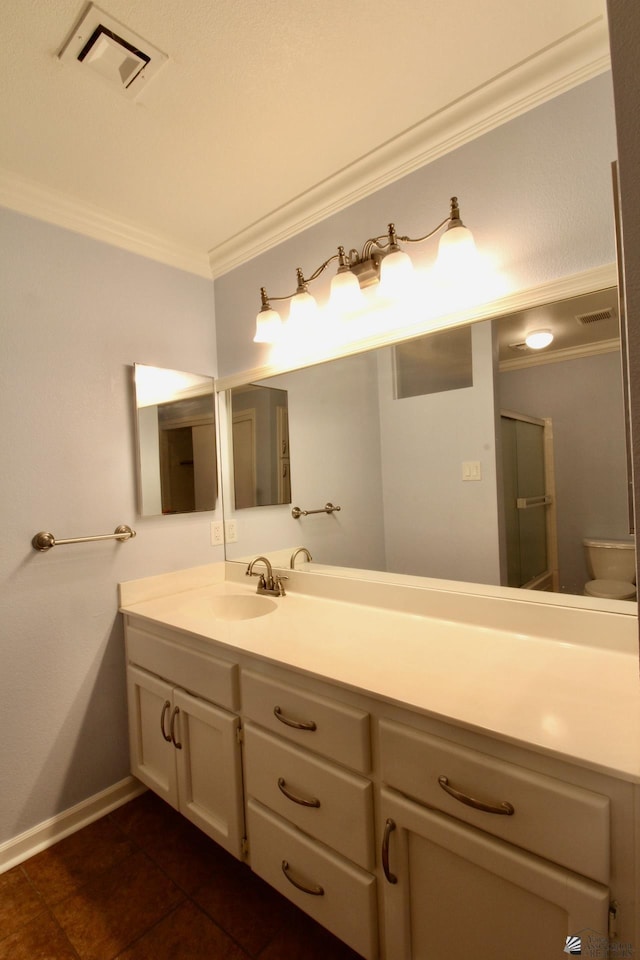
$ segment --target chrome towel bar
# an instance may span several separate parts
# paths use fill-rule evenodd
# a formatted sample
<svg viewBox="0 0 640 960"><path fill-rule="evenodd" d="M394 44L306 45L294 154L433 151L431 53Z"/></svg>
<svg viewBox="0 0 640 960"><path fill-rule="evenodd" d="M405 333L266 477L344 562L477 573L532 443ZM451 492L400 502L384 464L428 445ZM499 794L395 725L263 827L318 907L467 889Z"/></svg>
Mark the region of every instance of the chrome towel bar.
<svg viewBox="0 0 640 960"><path fill-rule="evenodd" d="M297 519L303 516L324 513L330 514L341 510L341 506L335 506L328 501L322 509L314 510L302 510L298 507L292 508L291 514L293 518Z"/></svg>
<svg viewBox="0 0 640 960"><path fill-rule="evenodd" d="M136 537L136 532L127 525L119 525L116 529L113 534L75 538L63 539L56 539L52 533L43 531L36 534L32 539L31 543L34 549L44 552L55 546L75 543L99 541L115 539L121 541L125 541Z"/></svg>

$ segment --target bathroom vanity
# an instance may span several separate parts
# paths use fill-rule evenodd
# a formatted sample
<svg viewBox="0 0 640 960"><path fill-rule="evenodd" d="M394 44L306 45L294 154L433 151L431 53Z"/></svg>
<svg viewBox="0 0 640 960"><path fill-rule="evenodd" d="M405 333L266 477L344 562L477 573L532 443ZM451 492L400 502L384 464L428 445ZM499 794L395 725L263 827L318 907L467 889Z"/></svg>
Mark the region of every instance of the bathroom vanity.
<svg viewBox="0 0 640 960"><path fill-rule="evenodd" d="M397 577L377 582L291 571L285 598L258 596L239 565L227 563L121 585L121 608L125 618L132 772L221 845L368 960L467 960L536 960L566 956L567 936L582 937L584 955L630 957L640 941L637 923L640 804L640 689L635 618L612 609L585 610L540 596L515 601L485 591L434 588L431 581Z"/></svg>

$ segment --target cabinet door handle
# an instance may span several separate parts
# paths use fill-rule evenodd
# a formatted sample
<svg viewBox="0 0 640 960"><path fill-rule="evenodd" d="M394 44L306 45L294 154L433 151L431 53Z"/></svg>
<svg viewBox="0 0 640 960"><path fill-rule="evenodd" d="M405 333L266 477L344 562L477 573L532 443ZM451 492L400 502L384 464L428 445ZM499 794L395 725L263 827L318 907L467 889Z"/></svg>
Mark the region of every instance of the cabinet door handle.
<svg viewBox="0 0 640 960"><path fill-rule="evenodd" d="M397 884L398 880L397 876L391 872L389 865L389 841L391 833L396 829L396 824L393 819L389 818L385 821L385 826L382 844L382 864L386 880L391 884Z"/></svg>
<svg viewBox="0 0 640 960"><path fill-rule="evenodd" d="M286 786L286 782L284 778L280 777L277 782L278 787L282 794L289 800L303 806L308 807L319 808L321 804L319 799L315 798L306 799L295 795L287 790Z"/></svg>
<svg viewBox="0 0 640 960"><path fill-rule="evenodd" d="M288 726L299 730L314 731L318 728L314 721L297 721L289 718L282 714L280 706L275 706L273 712L277 719Z"/></svg>
<svg viewBox="0 0 640 960"><path fill-rule="evenodd" d="M282 860L281 867L283 873L286 879L296 888L310 895L317 896L323 896L325 891L321 885L316 885L312 887L309 887L296 880L290 873L290 867L287 860Z"/></svg>
<svg viewBox="0 0 640 960"><path fill-rule="evenodd" d="M170 739L176 749L182 749L182 744L176 740L175 733L175 727L176 719L180 711L180 707L174 707L171 717L170 724Z"/></svg>
<svg viewBox="0 0 640 960"><path fill-rule="evenodd" d="M450 785L446 776L439 776L438 782L442 789L452 797L460 802L479 810L493 814L510 816L514 814L515 810L512 804L505 801L497 804L485 802L469 796L459 791Z"/></svg>
<svg viewBox="0 0 640 960"><path fill-rule="evenodd" d="M165 700L161 712L160 723L162 735L165 741L171 742L171 736L166 733L165 726L165 719L167 711L171 708L171 703L169 700Z"/></svg>

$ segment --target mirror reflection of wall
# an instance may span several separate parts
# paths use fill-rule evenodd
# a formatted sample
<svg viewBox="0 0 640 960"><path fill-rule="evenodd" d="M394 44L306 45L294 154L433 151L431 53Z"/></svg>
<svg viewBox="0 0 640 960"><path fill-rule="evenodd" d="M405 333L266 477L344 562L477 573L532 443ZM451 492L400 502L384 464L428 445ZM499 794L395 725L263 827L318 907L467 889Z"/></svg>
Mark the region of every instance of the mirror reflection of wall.
<svg viewBox="0 0 640 960"><path fill-rule="evenodd" d="M398 400L393 346L270 378L269 383L288 392L296 503L311 510L330 500L341 505L340 514L295 519L281 513L253 517L241 544L228 547L228 559L305 544L314 556L314 566L328 564L470 582L508 585L509 578L504 521L501 413L507 410L528 422L549 423L553 433L555 536L556 564L550 558L548 576L529 575L528 558L522 560L526 581L538 580L538 588L582 595L588 576L582 542L585 537L628 539L625 445L616 289L603 292L505 318L482 321L464 329L472 347L472 378L460 379L443 334L430 335L401 350L411 357L448 356L442 367L454 375L437 374L438 390L416 389L415 394ZM544 319L557 332L554 344L542 351L521 348L530 326L540 326ZM535 510L528 510L524 525L525 539ZM575 319L602 313L603 319Z"/></svg>
<svg viewBox="0 0 640 960"><path fill-rule="evenodd" d="M286 390L254 384L231 389L232 448L233 452L234 501L235 509L291 503L291 475L289 442L288 398Z"/></svg>
<svg viewBox="0 0 640 960"><path fill-rule="evenodd" d="M216 443L213 378L136 363L134 369L138 458L139 509L141 517L214 510L217 496Z"/></svg>

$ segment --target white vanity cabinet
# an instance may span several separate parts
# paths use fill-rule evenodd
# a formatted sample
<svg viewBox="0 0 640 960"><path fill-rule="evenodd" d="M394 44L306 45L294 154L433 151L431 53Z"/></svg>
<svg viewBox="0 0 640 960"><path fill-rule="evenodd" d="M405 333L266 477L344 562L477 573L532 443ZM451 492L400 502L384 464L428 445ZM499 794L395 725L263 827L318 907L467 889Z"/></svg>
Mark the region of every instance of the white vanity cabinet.
<svg viewBox="0 0 640 960"><path fill-rule="evenodd" d="M276 660L261 631L250 650L247 632L235 626L217 640L210 633L197 636L189 622L181 629L125 611L132 772L295 904L369 960L563 960L568 937L583 937L583 956L631 958L638 949L638 786L634 779L537 746L532 725L531 746L457 720L455 700L446 716L430 712L430 701L370 692L335 672L317 673L315 648L303 659L297 634L292 647L302 666L290 666L283 652Z"/></svg>
<svg viewBox="0 0 640 960"><path fill-rule="evenodd" d="M534 960L566 957L567 936L597 936L600 952L608 936L610 900L610 798L605 796L473 750L383 718L380 722L381 803L381 859L384 876L386 960L466 960L470 955L479 960Z"/></svg>
<svg viewBox="0 0 640 960"><path fill-rule="evenodd" d="M367 712L300 687L294 675L277 679L242 670L242 709L244 718L245 783L250 864L255 872L366 958L372 960L378 957L378 928L373 821L373 783L365 774L370 772L370 719Z"/></svg>
<svg viewBox="0 0 640 960"><path fill-rule="evenodd" d="M237 857L243 853L244 820L239 716L210 702L214 691L225 708L237 705L237 666L176 644L166 635L151 633L129 624L126 631L128 664L127 673L131 767L134 775L183 814L211 838Z"/></svg>

